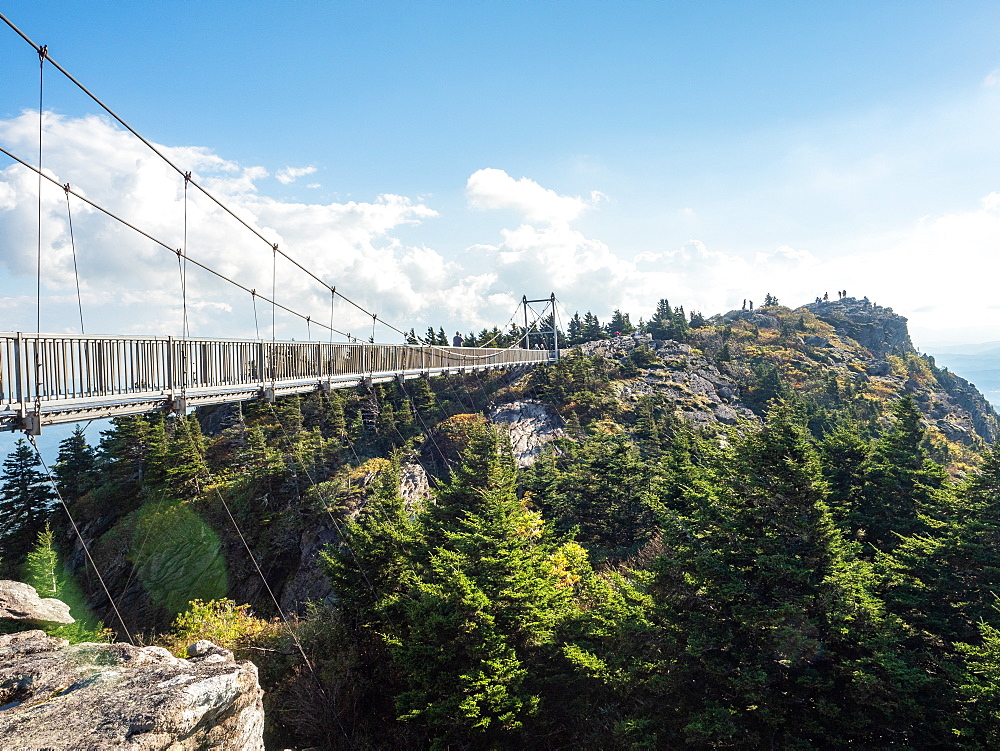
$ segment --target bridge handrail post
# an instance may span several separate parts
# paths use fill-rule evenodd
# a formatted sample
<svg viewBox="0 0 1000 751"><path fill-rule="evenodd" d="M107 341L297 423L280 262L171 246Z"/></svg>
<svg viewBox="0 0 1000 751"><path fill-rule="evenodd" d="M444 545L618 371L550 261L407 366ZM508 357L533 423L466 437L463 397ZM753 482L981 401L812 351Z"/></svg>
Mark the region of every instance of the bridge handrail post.
<svg viewBox="0 0 1000 751"><path fill-rule="evenodd" d="M166 359L166 386L172 397L174 389L175 378L174 355L174 341L172 336L167 336Z"/></svg>
<svg viewBox="0 0 1000 751"><path fill-rule="evenodd" d="M266 384L264 382L264 342L258 340L257 345L257 380L260 384L262 390Z"/></svg>
<svg viewBox="0 0 1000 751"><path fill-rule="evenodd" d="M18 410L24 415L26 408L25 396L27 392L27 370L25 366L25 346L23 332L17 332L14 347L15 387L16 401Z"/></svg>

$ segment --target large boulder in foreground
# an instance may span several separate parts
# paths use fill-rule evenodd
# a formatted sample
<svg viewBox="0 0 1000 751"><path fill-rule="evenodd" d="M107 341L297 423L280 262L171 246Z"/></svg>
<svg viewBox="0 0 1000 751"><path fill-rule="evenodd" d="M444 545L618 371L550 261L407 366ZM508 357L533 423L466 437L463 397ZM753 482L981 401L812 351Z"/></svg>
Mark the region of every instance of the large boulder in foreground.
<svg viewBox="0 0 1000 751"><path fill-rule="evenodd" d="M34 587L24 583L8 580L0 580L0 620L13 621L21 621L35 625L60 624L70 624L75 621L70 615L70 607L60 600L53 598L40 598Z"/></svg>
<svg viewBox="0 0 1000 751"><path fill-rule="evenodd" d="M81 749L127 749L133 751L184 751L202 749L263 751L264 714L256 667L250 662L235 663L229 651L201 642L193 659L177 659L161 647L136 647L125 644L72 644L36 630L0 636L0 747L6 751Z"/></svg>

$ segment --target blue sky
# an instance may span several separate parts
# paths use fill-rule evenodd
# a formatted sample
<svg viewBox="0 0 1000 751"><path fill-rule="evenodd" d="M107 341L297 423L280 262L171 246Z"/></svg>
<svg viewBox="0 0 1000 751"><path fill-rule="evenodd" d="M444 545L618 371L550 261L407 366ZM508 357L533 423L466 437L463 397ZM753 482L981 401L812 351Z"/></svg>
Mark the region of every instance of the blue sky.
<svg viewBox="0 0 1000 751"><path fill-rule="evenodd" d="M477 328L506 322L520 296L558 295L568 312L592 310L604 319L616 307L647 318L660 296L711 315L771 292L793 306L842 288L908 315L917 347L1000 339L1000 308L994 291L1000 235L1000 5L995 2L530 3L300 2L45 3L7 0L2 12L131 123L331 282L401 327ZM179 186L98 113L93 104L50 69L46 81L46 163L57 175L178 244ZM162 257L80 209L78 249L91 330L170 333L178 326L176 270ZM35 184L0 156L0 329L34 329ZM0 144L33 159L37 101L37 59L14 33L0 27ZM191 252L261 290L269 288L270 256L204 206L192 208ZM73 297L61 194L46 197L46 330L72 329ZM254 335L248 301L196 279L191 286L193 334ZM322 291L282 269L282 299L321 319L329 313ZM306 336L293 322L279 322L279 336ZM346 311L335 311L342 328L360 330Z"/></svg>

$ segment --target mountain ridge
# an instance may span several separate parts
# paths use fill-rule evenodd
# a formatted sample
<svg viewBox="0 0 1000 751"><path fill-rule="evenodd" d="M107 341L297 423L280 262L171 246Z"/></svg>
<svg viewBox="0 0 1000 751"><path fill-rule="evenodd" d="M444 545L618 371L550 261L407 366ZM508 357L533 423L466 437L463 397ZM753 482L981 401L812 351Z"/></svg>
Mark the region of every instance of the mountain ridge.
<svg viewBox="0 0 1000 751"><path fill-rule="evenodd" d="M933 357L919 352L911 340L906 317L864 299L848 298L816 302L792 308L774 304L752 310L733 310L712 317L687 332L685 342L638 333L580 343L578 352L585 356L608 357L635 373L620 380L616 389L626 402L658 392L674 404L678 415L702 427L730 426L743 419L759 422L769 398L792 393L813 405L814 410L830 412L843 409L859 420L881 417L893 401L912 395L941 456L948 456L947 464L963 465L975 460L965 449L977 451L1000 438L1000 415L973 383L945 368L939 368Z"/></svg>

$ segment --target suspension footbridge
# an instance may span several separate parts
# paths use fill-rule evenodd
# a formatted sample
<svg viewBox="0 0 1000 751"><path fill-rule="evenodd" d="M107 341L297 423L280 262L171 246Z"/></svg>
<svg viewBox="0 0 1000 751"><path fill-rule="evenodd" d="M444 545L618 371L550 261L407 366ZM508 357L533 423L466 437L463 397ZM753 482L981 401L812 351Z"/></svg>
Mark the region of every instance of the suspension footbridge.
<svg viewBox="0 0 1000 751"><path fill-rule="evenodd" d="M37 435L43 426L159 411L182 413L191 407L256 399L274 400L278 396L415 378L533 366L559 358L555 295L539 300L522 299L524 327L510 348L490 347L503 333L474 347L444 347L441 340L424 343L364 308L263 234L263 230L227 206L119 116L50 56L47 47L37 44L0 13L0 19L32 47L39 60L38 141L37 162L0 147L0 152L38 177L38 330L34 333L0 333L0 431L20 430ZM80 303L80 334L41 334L42 192L51 184L64 192L75 273L76 251L70 208L71 196L175 256L180 274L180 302L183 313L179 336L85 336ZM182 241L173 245L93 200L43 167L44 74L47 66L60 72L173 170L182 182L184 206ZM189 191L198 191L240 228L266 244L272 268L270 297L192 257L187 250ZM250 339L197 338L189 335L187 277L189 265L251 296L256 324L258 302L271 307L271 338ZM329 326L277 302L276 263L280 256L328 293L331 306ZM330 332L330 341L277 341L274 337L274 316L277 309ZM372 324L372 343L364 343L334 328L332 304L339 298ZM403 337L407 344L374 344L374 326L379 323ZM533 302L552 305L540 313L530 307ZM334 333L346 338L346 343L333 342ZM80 302L79 278L77 274L77 297Z"/></svg>
<svg viewBox="0 0 1000 751"><path fill-rule="evenodd" d="M273 401L278 396L424 377L471 373L500 368L530 367L554 358L554 351L516 347L507 349L418 345L203 339L163 337L121 337L10 333L0 335L0 430L24 430L36 435L46 425L159 411L182 412L191 407L258 399Z"/></svg>

